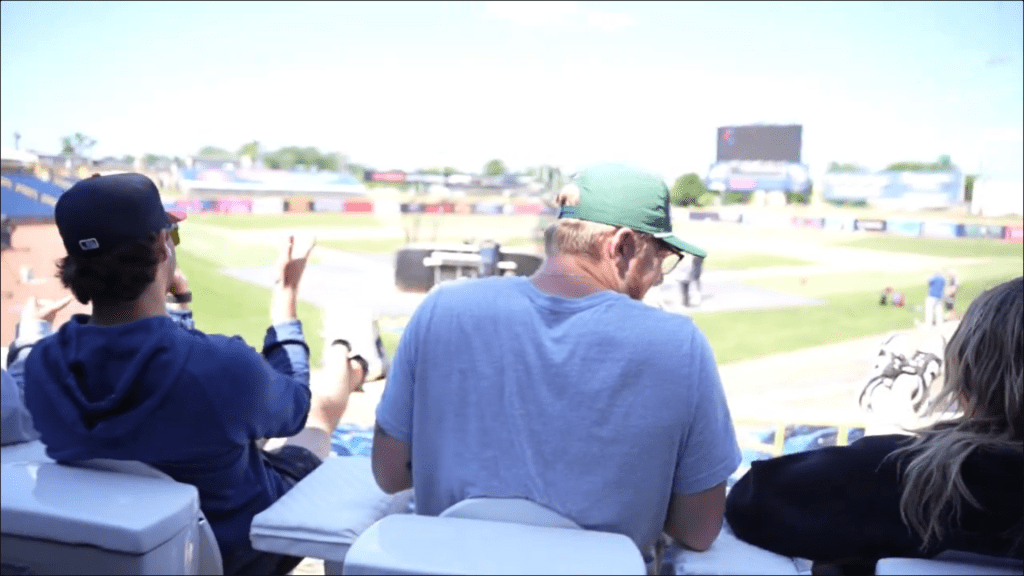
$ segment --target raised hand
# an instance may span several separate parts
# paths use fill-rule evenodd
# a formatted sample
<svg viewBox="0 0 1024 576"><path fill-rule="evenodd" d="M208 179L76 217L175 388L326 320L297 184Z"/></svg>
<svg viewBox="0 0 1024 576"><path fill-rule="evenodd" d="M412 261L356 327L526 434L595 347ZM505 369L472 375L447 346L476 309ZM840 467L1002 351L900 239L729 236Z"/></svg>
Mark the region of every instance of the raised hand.
<svg viewBox="0 0 1024 576"><path fill-rule="evenodd" d="M45 321L53 324L57 313L72 302L72 296L67 296L58 300L49 300L45 299L39 300L34 296L30 296L27 300L22 310L21 319L23 321L30 320Z"/></svg>
<svg viewBox="0 0 1024 576"><path fill-rule="evenodd" d="M270 310L271 322L275 324L297 318L297 297L298 287L305 269L309 257L315 244L315 237L311 241L309 247L304 251L295 252L295 236L289 236L285 247L278 260L277 267L278 271L273 290Z"/></svg>

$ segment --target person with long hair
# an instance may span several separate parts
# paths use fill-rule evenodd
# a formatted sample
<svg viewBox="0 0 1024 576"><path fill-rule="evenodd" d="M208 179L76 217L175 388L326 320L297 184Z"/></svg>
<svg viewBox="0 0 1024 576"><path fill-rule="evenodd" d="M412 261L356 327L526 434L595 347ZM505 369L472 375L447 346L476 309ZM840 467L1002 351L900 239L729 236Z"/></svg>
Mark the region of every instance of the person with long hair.
<svg viewBox="0 0 1024 576"><path fill-rule="evenodd" d="M742 540L777 553L834 565L843 573L872 573L876 560L886 557L931 557L948 550L1022 559L1024 469L1022 405L1024 382L1024 278L1019 277L981 293L970 306L946 348L944 383L931 412L954 415L906 435L868 436L846 447L829 447L752 463L751 469L734 486L727 499L726 518L734 533Z"/></svg>

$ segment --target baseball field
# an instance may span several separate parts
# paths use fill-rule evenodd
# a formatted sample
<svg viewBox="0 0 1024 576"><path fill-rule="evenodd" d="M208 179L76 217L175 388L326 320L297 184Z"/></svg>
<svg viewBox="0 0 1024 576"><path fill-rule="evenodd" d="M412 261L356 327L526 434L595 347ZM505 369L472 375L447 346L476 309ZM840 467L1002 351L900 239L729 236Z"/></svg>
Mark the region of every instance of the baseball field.
<svg viewBox="0 0 1024 576"><path fill-rule="evenodd" d="M721 222L676 220L676 233L708 250L702 278L704 298L699 308L681 308L678 286L671 278L651 292L647 300L668 310L691 315L713 346L735 418L755 421L769 415L794 421L854 421L859 418L854 397L869 374L879 342L894 331L919 332L927 280L937 270L954 269L962 282L956 308L961 313L982 290L1022 274L1024 247L999 240L940 239L892 236L876 233L764 227ZM423 295L400 293L394 287L394 252L409 240L455 242L491 238L509 247L540 249L535 234L542 222L536 216L434 215L378 217L346 214L214 215L196 214L182 226L179 260L193 287L196 326L204 331L242 335L252 346L260 343L266 328L272 266L286 237L294 233L300 243L315 237L317 242L301 291L304 301L299 311L313 354L313 363L318 365L322 344L319 337L324 310L334 306L370 306L381 317L382 339L393 354L406 319ZM353 396L346 422L372 424L372 408L382 383L367 386L367 395ZM879 306L879 295L887 286L906 295L904 307ZM951 334L955 321L931 331Z"/></svg>

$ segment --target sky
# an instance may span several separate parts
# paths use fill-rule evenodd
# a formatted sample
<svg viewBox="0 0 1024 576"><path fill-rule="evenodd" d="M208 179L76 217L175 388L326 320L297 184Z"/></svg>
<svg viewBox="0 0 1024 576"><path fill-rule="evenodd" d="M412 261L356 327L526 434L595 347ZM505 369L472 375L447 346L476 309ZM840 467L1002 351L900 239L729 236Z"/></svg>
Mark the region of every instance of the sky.
<svg viewBox="0 0 1024 576"><path fill-rule="evenodd" d="M383 170L448 166L479 173L488 159L499 158L513 171L549 163L570 172L595 162L620 161L653 171L669 181L688 171L704 174L715 159L716 127L754 123L803 125L803 161L818 175L833 161L856 163L875 170L902 160L932 161L944 153L966 171L1020 175L1024 118L1024 21L1021 2L341 2L201 2L0 2L0 144L13 147L15 131L21 134L19 147L41 153L59 153L61 137L81 132L97 140L93 157L151 154L186 156L209 144L232 150L257 139L266 151L293 144L344 153L354 162Z"/></svg>

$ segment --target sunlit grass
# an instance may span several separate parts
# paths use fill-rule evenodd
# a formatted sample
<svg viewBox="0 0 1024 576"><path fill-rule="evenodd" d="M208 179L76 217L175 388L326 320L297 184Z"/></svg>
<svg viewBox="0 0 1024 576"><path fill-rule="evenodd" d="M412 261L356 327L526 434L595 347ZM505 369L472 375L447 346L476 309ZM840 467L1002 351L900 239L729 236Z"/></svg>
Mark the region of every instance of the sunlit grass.
<svg viewBox="0 0 1024 576"><path fill-rule="evenodd" d="M1024 258L1024 245L1010 243L1004 240L997 240L958 238L954 239L902 237L896 236L873 236L837 242L832 245L867 249L918 254L943 257L1014 257L1018 259Z"/></svg>
<svg viewBox="0 0 1024 576"><path fill-rule="evenodd" d="M915 319L923 320L922 306L926 295L926 285L923 281L908 284L894 283L889 285L905 294L906 304L901 308L879 305L879 297L884 285L877 289L850 291L832 294L824 298L825 305L751 311L721 312L694 315L694 321L706 335L714 351L719 364L723 364L811 347L913 327ZM957 299L957 311L961 315L973 299L984 290L1020 275L996 269L986 274L979 272L961 281L960 294Z"/></svg>
<svg viewBox="0 0 1024 576"><path fill-rule="evenodd" d="M186 252L178 252L178 264L187 277L194 296L192 307L196 328L204 332L214 334L239 335L251 346L257 350L262 350L263 340L267 329L270 325L269 310L271 290L254 284L230 277L220 272L220 265L208 259ZM322 350L322 311L310 302L299 301L298 316L303 323L303 330L311 352L311 362L313 366L319 366Z"/></svg>
<svg viewBox="0 0 1024 576"><path fill-rule="evenodd" d="M784 266L811 265L815 262L797 258L772 254L740 253L724 253L716 252L707 257L704 264L705 270L745 269Z"/></svg>

